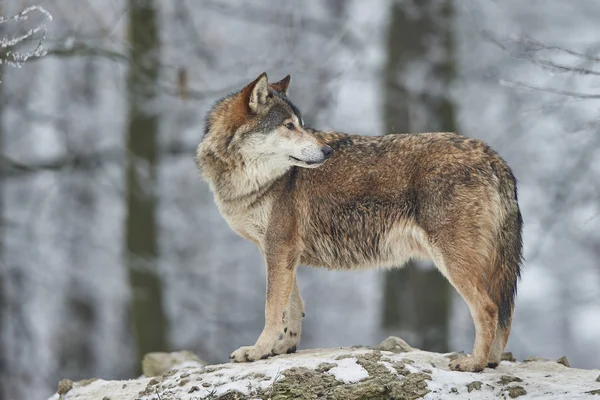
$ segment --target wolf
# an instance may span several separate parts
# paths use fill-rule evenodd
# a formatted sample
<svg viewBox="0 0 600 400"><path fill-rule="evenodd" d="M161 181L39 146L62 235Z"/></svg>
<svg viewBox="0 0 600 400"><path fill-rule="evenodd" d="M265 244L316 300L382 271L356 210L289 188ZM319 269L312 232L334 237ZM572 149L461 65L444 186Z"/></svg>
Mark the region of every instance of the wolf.
<svg viewBox="0 0 600 400"><path fill-rule="evenodd" d="M321 131L305 126L300 111L288 98L289 76L271 84L264 73L244 88L218 101L207 114L204 136L197 148L196 163L204 180L208 182L219 211L233 230L257 245L265 260L267 281L264 329L254 345L239 348L229 356L235 362L247 362L296 351L300 341L304 308L296 277L298 264L340 270L382 267L386 268L401 267L409 259L431 260L464 299L474 322L476 333L472 354L451 360L449 367L454 370L475 372L497 366L509 337L522 258L522 218L518 204L516 179L504 160L482 141L447 132L366 136Z"/></svg>

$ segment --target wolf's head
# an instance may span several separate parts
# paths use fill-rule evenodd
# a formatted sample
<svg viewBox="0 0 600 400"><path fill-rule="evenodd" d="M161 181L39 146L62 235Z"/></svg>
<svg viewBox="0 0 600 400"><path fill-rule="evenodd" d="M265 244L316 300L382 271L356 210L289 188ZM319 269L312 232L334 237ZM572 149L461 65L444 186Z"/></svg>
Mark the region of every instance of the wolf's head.
<svg viewBox="0 0 600 400"><path fill-rule="evenodd" d="M312 168L320 166L332 155L333 149L306 131L299 109L286 97L290 79L289 75L280 81L269 85L266 73L262 73L258 78L238 92L228 96L216 103L207 116L204 141L210 142L211 152L225 161L242 161L246 163L260 163L274 169L283 169L293 166Z"/></svg>

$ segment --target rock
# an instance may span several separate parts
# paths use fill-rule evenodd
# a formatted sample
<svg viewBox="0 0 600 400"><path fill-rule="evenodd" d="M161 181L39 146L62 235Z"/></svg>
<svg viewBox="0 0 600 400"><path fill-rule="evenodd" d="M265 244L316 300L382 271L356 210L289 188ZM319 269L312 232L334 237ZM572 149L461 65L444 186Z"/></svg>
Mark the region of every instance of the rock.
<svg viewBox="0 0 600 400"><path fill-rule="evenodd" d="M596 382L600 382L600 375L596 378Z"/></svg>
<svg viewBox="0 0 600 400"><path fill-rule="evenodd" d="M156 385L161 382L160 381L160 380L156 378L154 378L149 381L149 385Z"/></svg>
<svg viewBox="0 0 600 400"><path fill-rule="evenodd" d="M202 360L193 353L189 351L181 351L179 352L174 352L170 353L166 352L158 352L148 353L143 357L142 364L142 369L144 376L149 377L162 375L176 366L184 364L199 366L206 365Z"/></svg>
<svg viewBox="0 0 600 400"><path fill-rule="evenodd" d="M513 352L504 352L502 355L501 360L503 361L516 362L516 360L512 353Z"/></svg>
<svg viewBox="0 0 600 400"><path fill-rule="evenodd" d="M61 395L65 394L71 390L73 386L73 382L68 379L64 379L59 382L58 387L57 394Z"/></svg>
<svg viewBox="0 0 600 400"><path fill-rule="evenodd" d="M206 366L190 361L170 366L170 370L160 375L121 381L107 381L96 379L77 382L61 381L58 392L50 400L114 400L118 399L163 400L231 400L235 399L308 400L318 399L339 400L371 400L437 398L449 398L455 400L482 398L516 398L524 395L534 398L581 399L600 394L596 377L600 372L560 366L555 362L517 362L505 365L498 370L488 369L481 373L468 373L449 371L449 355L416 350L399 354L365 348L308 349L249 363L234 363ZM519 376L528 377L522 380Z"/></svg>
<svg viewBox="0 0 600 400"><path fill-rule="evenodd" d="M563 356L557 360L557 363L561 364L567 367L570 367L570 365L566 357L567 356Z"/></svg>
<svg viewBox="0 0 600 400"><path fill-rule="evenodd" d="M509 397L514 398L520 397L521 396L527 394L527 391L521 386L513 386L507 388Z"/></svg>
<svg viewBox="0 0 600 400"><path fill-rule="evenodd" d="M374 348L377 350L384 351L389 351L395 353L401 353L413 351L414 349L409 345L402 339L391 335Z"/></svg>
<svg viewBox="0 0 600 400"><path fill-rule="evenodd" d="M523 362L527 363L532 362L538 362L551 361L547 359L546 358L534 356L530 356L530 357L525 358Z"/></svg>
<svg viewBox="0 0 600 400"><path fill-rule="evenodd" d="M200 388L197 386L192 386L188 392L188 393L192 393L198 391L200 391Z"/></svg>
<svg viewBox="0 0 600 400"><path fill-rule="evenodd" d="M179 386L183 386L182 387L189 383L191 381L188 379L183 379L179 381Z"/></svg>
<svg viewBox="0 0 600 400"><path fill-rule="evenodd" d="M474 390L481 390L482 384L482 382L480 381L475 381L468 384L467 383L467 388L469 393L473 391Z"/></svg>

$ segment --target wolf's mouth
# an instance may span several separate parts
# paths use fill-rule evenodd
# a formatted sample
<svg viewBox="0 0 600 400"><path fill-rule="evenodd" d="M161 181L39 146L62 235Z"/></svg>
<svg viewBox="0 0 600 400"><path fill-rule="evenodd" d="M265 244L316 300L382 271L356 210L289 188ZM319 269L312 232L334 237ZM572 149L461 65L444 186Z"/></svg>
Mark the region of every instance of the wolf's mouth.
<svg viewBox="0 0 600 400"><path fill-rule="evenodd" d="M324 163L321 161L308 161L302 160L298 158L291 156L290 155L290 159L296 162L307 165L315 166Z"/></svg>

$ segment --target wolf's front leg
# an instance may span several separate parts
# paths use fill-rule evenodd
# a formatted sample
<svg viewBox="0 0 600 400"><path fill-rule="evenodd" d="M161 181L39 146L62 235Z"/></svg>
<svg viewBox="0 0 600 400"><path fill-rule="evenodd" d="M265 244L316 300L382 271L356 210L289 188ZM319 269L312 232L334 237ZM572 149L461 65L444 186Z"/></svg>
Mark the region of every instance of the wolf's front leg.
<svg viewBox="0 0 600 400"><path fill-rule="evenodd" d="M295 353L299 345L302 331L302 322L304 315L304 306L297 283L297 279L295 276L291 296L285 313L284 330L279 336L273 352L274 354Z"/></svg>
<svg viewBox="0 0 600 400"><path fill-rule="evenodd" d="M230 357L234 362L240 362L253 361L266 358L272 355L290 353L295 352L299 343L301 334L301 324L304 311L303 303L295 280L296 263L287 261L278 262L277 257L267 257L267 287L265 317L265 326L255 345L242 347L232 353Z"/></svg>

